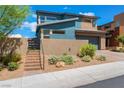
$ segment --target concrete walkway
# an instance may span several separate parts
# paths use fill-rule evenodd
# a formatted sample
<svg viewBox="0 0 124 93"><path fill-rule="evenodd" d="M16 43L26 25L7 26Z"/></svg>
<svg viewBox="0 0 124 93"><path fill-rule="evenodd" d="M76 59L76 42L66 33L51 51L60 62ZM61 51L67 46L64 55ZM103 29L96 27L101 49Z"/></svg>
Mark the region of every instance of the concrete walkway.
<svg viewBox="0 0 124 93"><path fill-rule="evenodd" d="M58 88L56 87L63 88L68 88L80 86L90 84L99 81L115 77L119 76L124 75L124 61L118 61L120 62L116 62L103 64L91 66L78 68L74 69L65 70L61 71L47 73L34 75L30 76L27 76L15 79L8 80L2 81L0 81L0 87L22 87L39 88Z"/></svg>

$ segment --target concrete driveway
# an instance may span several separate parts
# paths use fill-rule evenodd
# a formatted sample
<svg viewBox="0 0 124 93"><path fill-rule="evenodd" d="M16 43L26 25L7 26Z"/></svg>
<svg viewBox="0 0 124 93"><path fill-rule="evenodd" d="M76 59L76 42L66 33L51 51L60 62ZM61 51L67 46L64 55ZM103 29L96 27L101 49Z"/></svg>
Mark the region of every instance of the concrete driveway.
<svg viewBox="0 0 124 93"><path fill-rule="evenodd" d="M124 61L124 53L117 52L113 52L108 50L97 50L96 55L103 55L109 58L109 61L113 61L111 62L116 61Z"/></svg>

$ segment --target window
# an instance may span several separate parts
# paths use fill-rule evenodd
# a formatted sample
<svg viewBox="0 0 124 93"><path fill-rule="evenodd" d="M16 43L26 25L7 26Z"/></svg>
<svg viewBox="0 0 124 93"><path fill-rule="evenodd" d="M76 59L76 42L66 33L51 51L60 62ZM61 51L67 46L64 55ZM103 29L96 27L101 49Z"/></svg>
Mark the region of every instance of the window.
<svg viewBox="0 0 124 93"><path fill-rule="evenodd" d="M49 35L50 31L48 30L44 30L44 35Z"/></svg>
<svg viewBox="0 0 124 93"><path fill-rule="evenodd" d="M52 16L47 16L47 20L57 20L57 18Z"/></svg>
<svg viewBox="0 0 124 93"><path fill-rule="evenodd" d="M64 34L66 33L62 30L53 30L52 33L55 34Z"/></svg>
<svg viewBox="0 0 124 93"><path fill-rule="evenodd" d="M120 25L120 21L117 21L116 23L116 27L119 27Z"/></svg>
<svg viewBox="0 0 124 93"><path fill-rule="evenodd" d="M91 19L84 19L84 22L88 22L91 23Z"/></svg>
<svg viewBox="0 0 124 93"><path fill-rule="evenodd" d="M95 27L96 25L96 21L93 21L92 26Z"/></svg>

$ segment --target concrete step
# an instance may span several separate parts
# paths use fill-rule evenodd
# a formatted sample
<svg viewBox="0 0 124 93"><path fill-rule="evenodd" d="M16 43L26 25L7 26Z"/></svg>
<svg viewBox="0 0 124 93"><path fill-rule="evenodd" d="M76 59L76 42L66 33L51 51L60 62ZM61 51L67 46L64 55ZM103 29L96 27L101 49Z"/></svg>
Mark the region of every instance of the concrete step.
<svg viewBox="0 0 124 93"><path fill-rule="evenodd" d="M26 71L30 71L41 70L40 66L39 68L37 67L38 68L32 67L34 68L27 68L23 69Z"/></svg>
<svg viewBox="0 0 124 93"><path fill-rule="evenodd" d="M27 55L26 57L40 57L40 55L39 54L35 55L31 54L33 55L29 54L31 55Z"/></svg>
<svg viewBox="0 0 124 93"><path fill-rule="evenodd" d="M27 64L36 63L40 63L40 61L38 60L28 60L24 63Z"/></svg>
<svg viewBox="0 0 124 93"><path fill-rule="evenodd" d="M24 67L39 67L40 66L40 62L39 64L25 64Z"/></svg>
<svg viewBox="0 0 124 93"><path fill-rule="evenodd" d="M40 60L40 58L38 57L30 57L26 58L26 60Z"/></svg>

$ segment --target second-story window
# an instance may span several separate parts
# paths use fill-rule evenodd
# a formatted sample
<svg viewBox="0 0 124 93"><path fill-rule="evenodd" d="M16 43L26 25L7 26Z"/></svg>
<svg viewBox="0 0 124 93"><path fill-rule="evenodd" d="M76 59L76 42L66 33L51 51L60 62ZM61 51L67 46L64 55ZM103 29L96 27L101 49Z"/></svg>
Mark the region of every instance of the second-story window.
<svg viewBox="0 0 124 93"><path fill-rule="evenodd" d="M45 22L45 16L40 16L40 18L41 22Z"/></svg>
<svg viewBox="0 0 124 93"><path fill-rule="evenodd" d="M92 24L93 27L96 27L96 21L93 21Z"/></svg>
<svg viewBox="0 0 124 93"><path fill-rule="evenodd" d="M84 19L84 23L85 22L91 23L91 20L89 19Z"/></svg>
<svg viewBox="0 0 124 93"><path fill-rule="evenodd" d="M47 20L57 20L57 18L52 16L47 16Z"/></svg>
<svg viewBox="0 0 124 93"><path fill-rule="evenodd" d="M117 21L116 23L116 27L119 27L120 25L120 21Z"/></svg>

